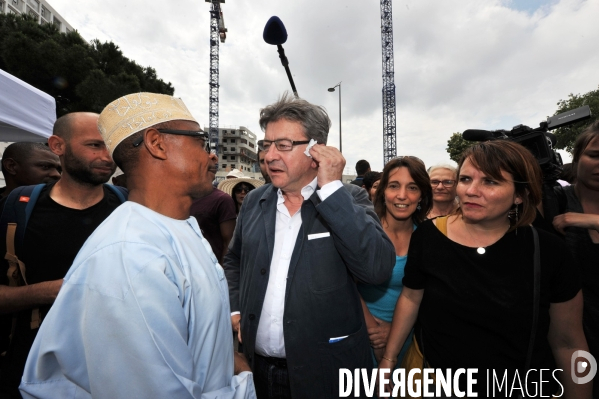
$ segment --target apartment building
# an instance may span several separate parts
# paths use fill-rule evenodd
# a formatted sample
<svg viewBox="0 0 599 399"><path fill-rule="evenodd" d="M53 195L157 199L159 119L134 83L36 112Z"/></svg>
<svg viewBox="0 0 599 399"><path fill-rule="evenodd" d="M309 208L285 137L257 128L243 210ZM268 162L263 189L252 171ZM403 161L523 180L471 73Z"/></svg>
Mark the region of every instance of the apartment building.
<svg viewBox="0 0 599 399"><path fill-rule="evenodd" d="M242 126L238 127L225 127L219 128L219 148L218 152L219 162L219 169L227 172L233 169L238 169L243 172L255 172L255 165L257 165L257 138L255 134L251 132L248 128Z"/></svg>
<svg viewBox="0 0 599 399"><path fill-rule="evenodd" d="M40 23L52 23L58 28L60 32L66 33L75 29L70 24L66 22L64 18L49 5L47 1L43 0L0 0L0 12L7 14L26 14L31 16L36 19Z"/></svg>
<svg viewBox="0 0 599 399"><path fill-rule="evenodd" d="M237 169L249 176L254 176L255 173L259 172L259 168L257 156L257 136L246 127L241 126L237 127L221 127L218 129L219 133L219 144L218 148L219 168L217 175L217 179L221 178L233 169Z"/></svg>

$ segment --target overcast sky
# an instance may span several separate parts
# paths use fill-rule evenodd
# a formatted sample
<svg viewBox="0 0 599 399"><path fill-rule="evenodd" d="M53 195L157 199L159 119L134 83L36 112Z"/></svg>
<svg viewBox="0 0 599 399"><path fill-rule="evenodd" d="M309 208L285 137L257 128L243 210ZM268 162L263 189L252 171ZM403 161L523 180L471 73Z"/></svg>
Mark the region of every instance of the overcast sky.
<svg viewBox="0 0 599 399"><path fill-rule="evenodd" d="M598 26L599 0L512 0L401 0L393 2L393 14L397 124L397 155L417 155L428 165L450 159L445 150L450 134L470 128L489 129L508 129L521 123L534 127L557 110L556 102L572 93L585 93L599 87ZM358 159L367 159L375 171L383 168L381 31L380 2L373 0L250 0L228 0L222 5L227 33L227 41L220 46L220 126L245 126L262 139L263 135L257 123L260 108L275 101L290 86L275 47L267 44L261 39L265 23L274 14L284 22L289 36L284 46L299 95L309 101L326 107L333 123L329 136L329 145L339 146L339 113L338 92L330 93L326 89L342 81L342 117L343 151L350 172ZM50 4L87 40L114 41L126 56L141 65L155 67L160 78L173 84L176 96L182 97L202 126L208 123L209 71L209 3L195 0L164 1L152 0L104 0L100 2L50 0Z"/></svg>

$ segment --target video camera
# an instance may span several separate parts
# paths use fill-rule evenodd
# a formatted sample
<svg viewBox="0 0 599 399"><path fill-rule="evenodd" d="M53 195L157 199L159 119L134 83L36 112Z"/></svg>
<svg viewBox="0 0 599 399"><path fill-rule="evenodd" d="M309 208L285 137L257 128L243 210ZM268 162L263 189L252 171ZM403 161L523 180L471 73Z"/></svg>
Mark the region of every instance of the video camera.
<svg viewBox="0 0 599 399"><path fill-rule="evenodd" d="M548 131L572 124L576 122L590 118L591 114L589 106L587 105L548 118L547 121L541 122L539 127L534 129L524 125L517 125L511 131L503 130L490 131L470 129L463 132L462 136L465 140L474 141L482 141L502 139L507 140L511 140L522 145L530 151L535 157L539 163L543 172L543 178L546 183L555 182L561 172L562 163L561 156L553 149L556 144L556 136Z"/></svg>

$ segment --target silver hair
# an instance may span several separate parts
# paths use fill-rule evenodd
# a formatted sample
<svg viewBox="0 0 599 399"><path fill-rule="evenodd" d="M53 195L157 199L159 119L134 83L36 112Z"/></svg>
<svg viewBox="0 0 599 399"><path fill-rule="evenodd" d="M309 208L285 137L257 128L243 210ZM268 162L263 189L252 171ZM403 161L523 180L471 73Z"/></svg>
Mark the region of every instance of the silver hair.
<svg viewBox="0 0 599 399"><path fill-rule="evenodd" d="M324 107L312 104L303 99L297 98L285 92L276 102L260 110L260 116L259 123L262 130L265 131L268 123L278 121L282 119L299 123L303 126L304 134L308 139L313 139L322 144L326 144L329 130L331 126L331 121Z"/></svg>
<svg viewBox="0 0 599 399"><path fill-rule="evenodd" d="M451 171L454 175L455 176L457 176L457 168L449 163L438 163L428 168L427 173L430 175L434 170L441 169L446 169Z"/></svg>

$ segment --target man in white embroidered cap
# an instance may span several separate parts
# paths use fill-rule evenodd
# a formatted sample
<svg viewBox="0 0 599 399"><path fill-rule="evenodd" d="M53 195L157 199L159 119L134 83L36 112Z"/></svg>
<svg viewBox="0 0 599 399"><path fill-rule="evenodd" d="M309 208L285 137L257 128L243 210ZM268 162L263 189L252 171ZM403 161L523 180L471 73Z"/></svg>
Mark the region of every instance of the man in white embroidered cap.
<svg viewBox="0 0 599 399"><path fill-rule="evenodd" d="M107 106L100 115L98 127L114 160L127 176L129 201L120 206L90 237L82 248L65 278L60 293L39 332L30 353L20 388L24 398L255 398L252 375L244 356L234 352L231 338L227 282L222 269L189 210L193 200L209 193L215 174L216 156L209 153L207 136L180 99L154 93L137 93L122 97Z"/></svg>

